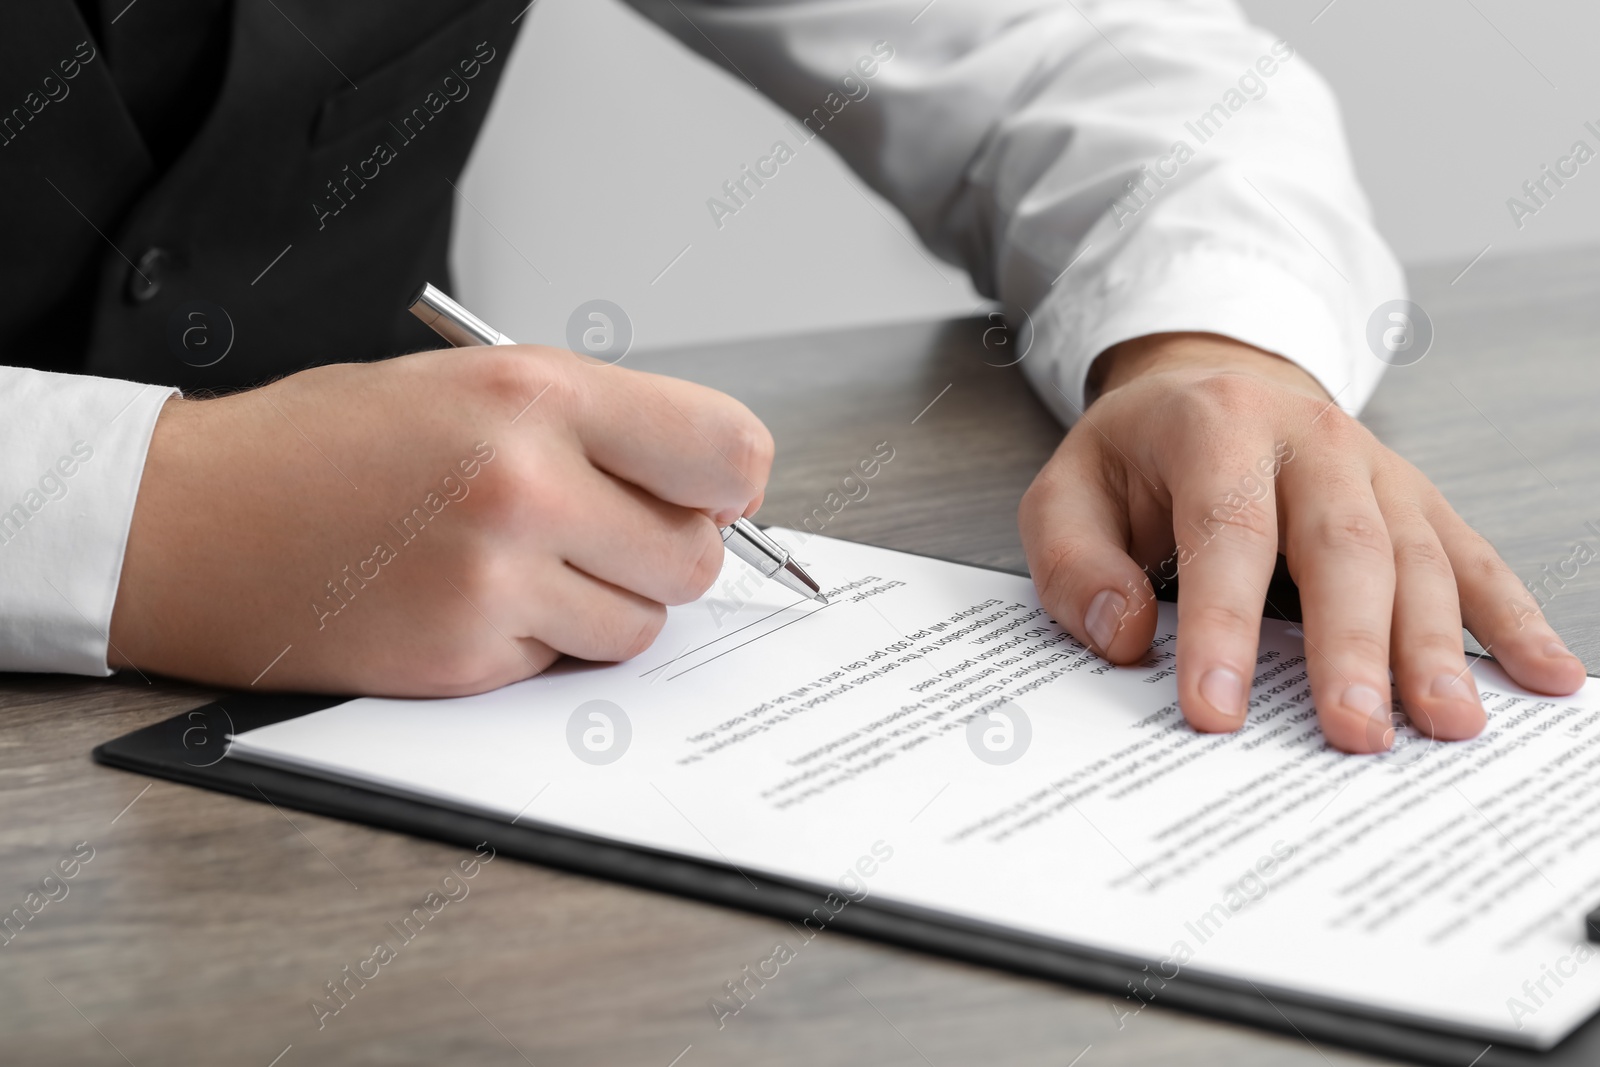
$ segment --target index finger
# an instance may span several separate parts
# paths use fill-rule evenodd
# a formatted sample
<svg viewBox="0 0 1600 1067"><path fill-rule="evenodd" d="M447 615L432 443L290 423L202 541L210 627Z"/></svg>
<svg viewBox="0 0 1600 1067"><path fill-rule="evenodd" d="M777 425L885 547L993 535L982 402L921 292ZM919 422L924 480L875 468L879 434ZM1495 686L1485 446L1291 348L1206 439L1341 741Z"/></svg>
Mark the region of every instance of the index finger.
<svg viewBox="0 0 1600 1067"><path fill-rule="evenodd" d="M1174 485L1173 516L1179 568L1177 669L1180 704L1186 719L1197 729L1214 732L1238 729L1245 721L1258 652L1265 592L1276 563L1278 539L1274 485L1276 451L1269 440L1234 443L1223 456L1187 452L1168 484ZM1270 463L1268 474L1259 469L1262 462Z"/></svg>
<svg viewBox="0 0 1600 1067"><path fill-rule="evenodd" d="M585 453L593 465L670 503L707 512L723 526L742 514L761 496L769 476L774 447L769 431L747 407L730 396L692 382L613 366L580 364L573 372L583 387L584 405L574 428Z"/></svg>

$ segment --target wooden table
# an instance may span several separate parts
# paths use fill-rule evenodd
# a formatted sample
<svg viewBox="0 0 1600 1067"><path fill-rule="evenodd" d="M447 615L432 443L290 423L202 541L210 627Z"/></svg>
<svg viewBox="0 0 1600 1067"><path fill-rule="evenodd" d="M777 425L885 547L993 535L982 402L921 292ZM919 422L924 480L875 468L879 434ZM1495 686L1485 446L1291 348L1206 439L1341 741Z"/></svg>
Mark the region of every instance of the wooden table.
<svg viewBox="0 0 1600 1067"><path fill-rule="evenodd" d="M706 1001L788 929L777 921L513 862L496 862L320 1033L307 1002L427 892L462 850L100 768L88 760L93 745L206 701L205 690L132 676L103 681L13 675L0 680L0 911L8 910L80 841L95 850L63 899L50 903L0 951L0 1062L23 1064L404 1064L673 1065L738 1064L1139 1064L1155 1062L1318 1065L1376 1061L1153 1007L1118 1031L1107 997L831 934L719 1032ZM1012 369L981 345L981 320L854 330L638 358L637 364L697 378L741 396L775 431L780 458L763 519L794 524L881 440L897 453L864 501L847 506L826 532L858 540L1013 568L1023 564L1014 522L1015 503L1060 432ZM1439 336L1426 360L1392 373L1366 417L1378 434L1429 473L1525 579L1565 558L1587 519L1600 520L1600 359L1600 251L1579 251L1516 261L1481 261L1452 286L1460 265L1415 273L1416 299L1432 313ZM1591 666L1600 662L1600 568L1586 568L1550 605L1555 624Z"/></svg>

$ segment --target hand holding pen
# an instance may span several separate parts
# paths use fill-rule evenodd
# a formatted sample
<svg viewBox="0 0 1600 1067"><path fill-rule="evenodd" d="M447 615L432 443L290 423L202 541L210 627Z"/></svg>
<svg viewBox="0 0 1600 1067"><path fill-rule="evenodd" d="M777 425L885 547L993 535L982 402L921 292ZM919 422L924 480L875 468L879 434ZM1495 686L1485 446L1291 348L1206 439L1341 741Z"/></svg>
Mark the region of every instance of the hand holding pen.
<svg viewBox="0 0 1600 1067"><path fill-rule="evenodd" d="M426 351L379 361L319 365L253 389L208 399L167 398L150 439L111 614L108 663L243 689L430 697L481 692L538 674L562 655L599 662L629 659L654 643L671 607L699 599L719 580L729 550L717 527L749 512L769 474L773 441L755 415L732 397L690 382L620 367L593 367L559 349L521 345ZM779 548L762 559L761 572L801 580ZM727 546L754 554L754 538L733 532Z"/></svg>
<svg viewBox="0 0 1600 1067"><path fill-rule="evenodd" d="M727 549L763 575L810 599L825 600L818 585L800 566L783 547L741 516L722 530L722 538ZM431 284L424 284L410 303L412 313L455 347L481 345L511 345L517 343L493 328Z"/></svg>

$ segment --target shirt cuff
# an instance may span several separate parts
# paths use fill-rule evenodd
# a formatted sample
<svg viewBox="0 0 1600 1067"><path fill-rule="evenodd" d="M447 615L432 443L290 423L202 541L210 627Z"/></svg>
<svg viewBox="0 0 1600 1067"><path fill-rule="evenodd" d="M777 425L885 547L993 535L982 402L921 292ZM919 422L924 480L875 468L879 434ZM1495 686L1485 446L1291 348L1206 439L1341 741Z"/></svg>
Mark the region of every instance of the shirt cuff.
<svg viewBox="0 0 1600 1067"><path fill-rule="evenodd" d="M1346 412L1357 413L1373 392L1384 368L1379 359L1356 350L1364 343L1365 325L1353 301L1335 308L1328 290L1309 286L1276 262L1228 249L1195 249L1172 254L1155 273L1107 271L1078 286L1053 289L1032 312L1035 350L1021 365L1043 401L1065 424L1075 422L1093 397L1086 396L1086 377L1095 358L1115 344L1150 334L1173 332L1203 332L1223 335L1286 358L1311 374Z"/></svg>
<svg viewBox="0 0 1600 1067"><path fill-rule="evenodd" d="M0 671L55 671L97 676L108 675L109 629L131 520L150 440L163 405L178 390L118 380L0 367L0 508L0 588L5 591L0 613Z"/></svg>

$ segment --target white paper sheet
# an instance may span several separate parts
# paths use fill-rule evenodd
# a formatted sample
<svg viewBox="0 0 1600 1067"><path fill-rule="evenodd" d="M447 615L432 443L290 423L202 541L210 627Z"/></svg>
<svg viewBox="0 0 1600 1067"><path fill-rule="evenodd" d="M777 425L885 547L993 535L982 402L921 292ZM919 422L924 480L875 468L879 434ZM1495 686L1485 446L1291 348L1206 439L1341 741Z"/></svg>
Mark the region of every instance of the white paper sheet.
<svg viewBox="0 0 1600 1067"><path fill-rule="evenodd" d="M1584 913L1600 904L1600 682L1564 700L1527 695L1488 662L1474 669L1491 721L1479 740L1435 744L1406 730L1391 756L1353 757L1325 748L1310 706L1298 631L1266 623L1248 727L1232 736L1194 733L1176 711L1171 606L1164 605L1154 653L1139 667L1113 669L1048 621L1026 578L781 530L830 594L827 607L801 601L732 560L707 598L674 610L653 649L627 664L568 666L486 695L434 701L363 699L237 736L228 755L358 781L505 818L537 821L834 888L816 922L862 898L904 902L1149 961L1146 979L1117 1003L1124 1023L1179 973L1206 972L1526 1046L1549 1047L1600 1007L1600 966L1584 939Z"/></svg>

